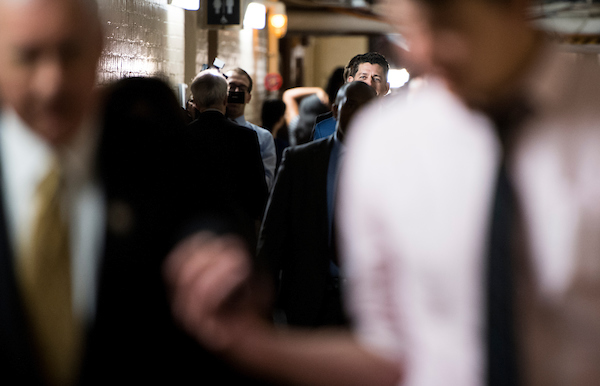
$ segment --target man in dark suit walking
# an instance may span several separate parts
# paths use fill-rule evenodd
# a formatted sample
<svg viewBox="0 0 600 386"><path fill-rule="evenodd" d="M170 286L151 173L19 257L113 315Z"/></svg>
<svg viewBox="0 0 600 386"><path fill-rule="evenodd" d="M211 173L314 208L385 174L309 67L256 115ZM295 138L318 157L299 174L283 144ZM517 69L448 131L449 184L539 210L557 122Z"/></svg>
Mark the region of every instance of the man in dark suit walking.
<svg viewBox="0 0 600 386"><path fill-rule="evenodd" d="M194 102L200 114L198 118L185 128L183 138L184 153L186 158L184 162L190 173L188 180L190 185L188 191L194 195L193 199L203 206L212 208L211 212L220 215L225 211L238 218L249 233L250 240L255 239L257 226L262 218L268 193L257 135L252 129L240 126L227 119L225 115L227 104L227 82L223 75L213 70L206 70L197 75L191 86ZM251 230L243 224L250 224Z"/></svg>
<svg viewBox="0 0 600 386"><path fill-rule="evenodd" d="M267 265L277 286L276 308L282 311L288 324L314 327L326 325L347 325L340 295L340 280L335 243L335 227L333 223L337 180L343 152L343 139L349 121L357 109L376 97L376 91L364 82L353 82L345 84L339 91L336 98L337 129L334 134L326 138L286 150L267 209L259 238L258 253L259 261Z"/></svg>

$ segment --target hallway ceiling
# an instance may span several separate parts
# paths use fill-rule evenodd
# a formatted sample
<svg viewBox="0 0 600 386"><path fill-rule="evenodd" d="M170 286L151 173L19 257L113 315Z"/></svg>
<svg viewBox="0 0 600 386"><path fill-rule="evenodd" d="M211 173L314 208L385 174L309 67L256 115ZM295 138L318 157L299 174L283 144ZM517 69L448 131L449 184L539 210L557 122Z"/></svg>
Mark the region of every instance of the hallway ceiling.
<svg viewBox="0 0 600 386"><path fill-rule="evenodd" d="M387 34L391 32L390 26L380 20L378 12L377 0L280 0L285 3L288 11L289 22L288 31L293 32L315 34ZM532 6L529 15L533 23L545 30L555 34L564 43L570 45L584 46L595 51L600 51L600 0L583 1L579 0L541 0Z"/></svg>
<svg viewBox="0 0 600 386"><path fill-rule="evenodd" d="M377 0L280 0L286 4L289 22L288 31L311 34L385 34L391 31L390 25L382 22L376 12L376 7Z"/></svg>

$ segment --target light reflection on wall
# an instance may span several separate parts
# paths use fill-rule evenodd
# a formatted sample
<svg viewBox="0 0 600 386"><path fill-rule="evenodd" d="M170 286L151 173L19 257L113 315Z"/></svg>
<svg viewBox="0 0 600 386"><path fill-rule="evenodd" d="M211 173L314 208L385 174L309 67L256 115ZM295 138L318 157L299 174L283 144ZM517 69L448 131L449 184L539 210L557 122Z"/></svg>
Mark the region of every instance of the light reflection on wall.
<svg viewBox="0 0 600 386"><path fill-rule="evenodd" d="M98 79L99 83L103 84L115 79L130 76L165 76L174 83L183 81L184 61L183 9L169 6L162 0L105 0L98 2L104 24L105 45L99 67Z"/></svg>

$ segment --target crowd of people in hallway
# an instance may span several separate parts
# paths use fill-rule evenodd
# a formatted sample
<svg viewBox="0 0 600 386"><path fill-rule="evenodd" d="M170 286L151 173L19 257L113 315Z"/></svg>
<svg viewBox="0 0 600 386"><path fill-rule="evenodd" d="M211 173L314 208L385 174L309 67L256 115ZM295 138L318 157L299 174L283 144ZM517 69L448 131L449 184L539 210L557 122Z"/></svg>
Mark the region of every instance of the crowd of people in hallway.
<svg viewBox="0 0 600 386"><path fill-rule="evenodd" d="M427 80L409 95L389 96L388 60L377 52L359 53L332 74L326 86L290 88L278 99L263 101L260 125L246 121L246 109L253 96L254 81L246 69L204 69L193 79L188 107L182 108L167 81L151 77L123 78L98 89L95 78L102 47L102 29L95 0L0 0L0 369L6 384L63 386L97 384L372 385L591 385L600 383L600 244L600 128L595 96L600 92L600 67L597 60L573 60L525 19L528 2L515 0L382 0L388 22L407 39L403 59Z"/></svg>

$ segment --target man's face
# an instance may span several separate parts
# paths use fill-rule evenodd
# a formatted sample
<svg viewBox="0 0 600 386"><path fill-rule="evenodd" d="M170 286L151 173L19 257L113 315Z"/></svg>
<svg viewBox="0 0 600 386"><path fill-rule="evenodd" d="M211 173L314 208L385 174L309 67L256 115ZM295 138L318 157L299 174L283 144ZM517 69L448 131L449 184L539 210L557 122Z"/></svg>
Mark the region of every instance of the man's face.
<svg viewBox="0 0 600 386"><path fill-rule="evenodd" d="M245 109L245 105L249 103L251 99L251 95L249 89L250 83L247 77L231 70L230 72L226 73L228 86L228 92L234 91L243 92L244 94L244 104L236 103L228 103L227 108L227 116L231 118L236 118L244 114Z"/></svg>
<svg viewBox="0 0 600 386"><path fill-rule="evenodd" d="M79 0L36 0L10 1L0 0L0 94L5 106L11 106L24 121L35 131L52 144L57 145L68 141L77 130L92 104L96 75L97 64L101 51L102 41L99 22L86 11Z"/></svg>
<svg viewBox="0 0 600 386"><path fill-rule="evenodd" d="M387 94L389 90L390 86L387 80L387 75L384 70L383 67L377 64L367 63L362 63L358 66L358 70L355 76L349 76L347 80L348 82L357 81L361 81L369 85L374 88L378 96L383 96Z"/></svg>
<svg viewBox="0 0 600 386"><path fill-rule="evenodd" d="M427 6L418 0L387 0L387 15L407 41L410 50L405 54L411 62L430 73L436 74L445 80L451 89L468 102L478 103L490 99L515 72L513 55L514 39L521 37L523 16L517 12L517 7L511 7L485 0L451 0L435 7Z"/></svg>

